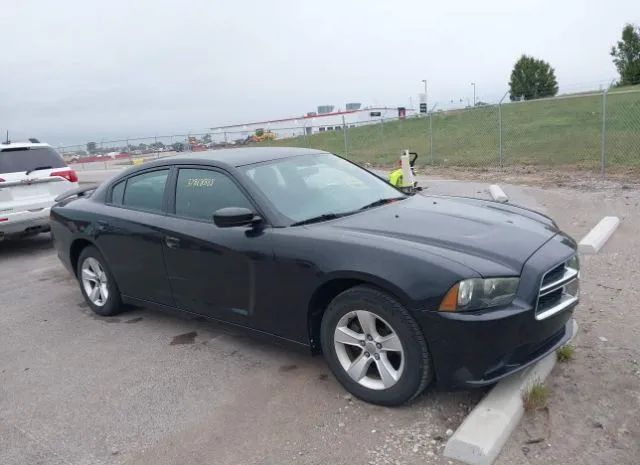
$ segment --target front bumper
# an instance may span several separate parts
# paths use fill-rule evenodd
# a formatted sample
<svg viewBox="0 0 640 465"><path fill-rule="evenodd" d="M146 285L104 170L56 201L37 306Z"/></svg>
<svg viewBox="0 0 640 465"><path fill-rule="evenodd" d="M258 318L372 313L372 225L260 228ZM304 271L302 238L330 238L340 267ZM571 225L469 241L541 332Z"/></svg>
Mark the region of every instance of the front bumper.
<svg viewBox="0 0 640 465"><path fill-rule="evenodd" d="M517 296L511 304L505 307L469 312L453 312L423 311L414 313L425 335L431 352L437 381L440 386L447 389L480 386L491 384L510 374L529 366L564 344L572 337L573 331L572 313L579 301L573 299L555 313L551 312L544 316L544 311L536 316L541 286L544 276L560 264L576 254L576 243L564 234L558 234L541 247L523 266Z"/></svg>
<svg viewBox="0 0 640 465"><path fill-rule="evenodd" d="M18 235L33 232L44 232L49 230L49 219L50 207L37 208L31 211L24 211L7 214L0 213L0 236Z"/></svg>
<svg viewBox="0 0 640 465"><path fill-rule="evenodd" d="M438 386L447 389L478 387L491 384L534 363L568 342L573 334L572 307L543 321L535 321L532 308L519 311L505 310L490 312L480 316L439 312L425 312L422 316L421 326L425 329L434 365Z"/></svg>

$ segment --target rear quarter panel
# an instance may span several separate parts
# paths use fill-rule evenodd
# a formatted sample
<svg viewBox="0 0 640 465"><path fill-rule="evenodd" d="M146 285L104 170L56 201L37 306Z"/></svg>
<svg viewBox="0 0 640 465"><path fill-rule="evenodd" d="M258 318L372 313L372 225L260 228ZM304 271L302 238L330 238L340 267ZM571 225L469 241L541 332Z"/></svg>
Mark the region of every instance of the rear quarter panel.
<svg viewBox="0 0 640 465"><path fill-rule="evenodd" d="M51 208L50 217L50 224L53 241L56 252L59 258L70 271L75 274L71 261L71 247L75 239L85 239L92 242L93 226L96 215L86 209L87 199L74 199L56 204Z"/></svg>

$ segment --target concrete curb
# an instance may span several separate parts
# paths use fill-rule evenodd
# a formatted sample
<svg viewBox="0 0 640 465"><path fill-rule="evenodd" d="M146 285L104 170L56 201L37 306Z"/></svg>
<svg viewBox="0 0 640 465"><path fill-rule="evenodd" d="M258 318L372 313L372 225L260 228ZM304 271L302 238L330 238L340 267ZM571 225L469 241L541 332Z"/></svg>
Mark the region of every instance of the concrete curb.
<svg viewBox="0 0 640 465"><path fill-rule="evenodd" d="M556 352L550 354L535 364L520 372L506 378L499 382L477 405L447 442L443 455L471 465L491 465L496 458L509 437L523 416L522 393L535 382L544 382L556 363ZM574 319L572 340L577 331L577 324Z"/></svg>
<svg viewBox="0 0 640 465"><path fill-rule="evenodd" d="M508 201L508 197L500 187L499 185L490 185L489 190L489 191L491 195L494 200L499 202L503 202L503 203Z"/></svg>
<svg viewBox="0 0 640 465"><path fill-rule="evenodd" d="M585 254L596 254L600 250L615 231L620 223L619 217L610 216L606 216L579 242L578 249L579 252Z"/></svg>

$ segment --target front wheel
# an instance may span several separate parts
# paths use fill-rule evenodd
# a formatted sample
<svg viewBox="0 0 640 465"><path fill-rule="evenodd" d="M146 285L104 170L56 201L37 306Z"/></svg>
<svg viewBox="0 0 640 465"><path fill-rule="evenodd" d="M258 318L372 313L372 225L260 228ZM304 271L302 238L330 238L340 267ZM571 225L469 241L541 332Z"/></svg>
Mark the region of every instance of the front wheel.
<svg viewBox="0 0 640 465"><path fill-rule="evenodd" d="M120 293L114 278L110 271L104 258L100 252L93 246L89 246L83 249L78 260L77 271L77 275L81 290L88 304L95 313L102 316L111 316L120 312L122 306Z"/></svg>
<svg viewBox="0 0 640 465"><path fill-rule="evenodd" d="M329 304L322 321L321 334L323 351L332 372L348 391L365 401L388 406L404 404L420 394L432 379L432 369L425 339L415 321L401 304L384 292L368 286L357 286L341 293Z"/></svg>

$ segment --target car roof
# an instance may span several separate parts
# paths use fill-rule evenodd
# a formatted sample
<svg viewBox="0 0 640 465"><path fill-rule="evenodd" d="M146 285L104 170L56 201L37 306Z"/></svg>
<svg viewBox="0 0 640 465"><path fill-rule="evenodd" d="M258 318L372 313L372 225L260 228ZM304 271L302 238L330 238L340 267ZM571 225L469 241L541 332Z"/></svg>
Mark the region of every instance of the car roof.
<svg viewBox="0 0 640 465"><path fill-rule="evenodd" d="M162 161L175 161L179 163L187 163L192 161L201 162L211 162L228 165L236 167L273 160L312 154L326 154L326 151L305 148L291 147L245 147L241 148L219 149L199 152L192 152L162 159Z"/></svg>

